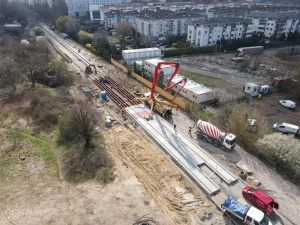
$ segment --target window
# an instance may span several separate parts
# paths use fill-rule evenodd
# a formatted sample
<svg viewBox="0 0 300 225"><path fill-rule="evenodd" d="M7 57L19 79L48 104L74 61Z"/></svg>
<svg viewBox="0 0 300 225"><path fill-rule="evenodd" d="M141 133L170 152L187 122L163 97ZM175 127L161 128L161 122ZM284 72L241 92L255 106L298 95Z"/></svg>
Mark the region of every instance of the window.
<svg viewBox="0 0 300 225"><path fill-rule="evenodd" d="M252 220L252 218L248 216L247 216L246 220L247 221L245 222L250 224Z"/></svg>

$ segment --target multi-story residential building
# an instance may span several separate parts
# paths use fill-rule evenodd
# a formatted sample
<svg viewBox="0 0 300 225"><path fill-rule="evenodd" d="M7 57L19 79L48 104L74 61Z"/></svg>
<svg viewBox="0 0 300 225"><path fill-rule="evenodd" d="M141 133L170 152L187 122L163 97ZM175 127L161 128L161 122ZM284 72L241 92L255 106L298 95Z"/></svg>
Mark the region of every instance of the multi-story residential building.
<svg viewBox="0 0 300 225"><path fill-rule="evenodd" d="M248 18L252 18L253 30L254 32L263 34L266 38L270 38L274 36L278 39L283 33L287 38L287 36L289 32L293 32L297 29L299 30L299 26L300 12L285 12L269 13L255 12L247 15Z"/></svg>
<svg viewBox="0 0 300 225"><path fill-rule="evenodd" d="M105 5L122 4L129 0L65 0L66 3L68 8L68 15L73 16L86 16L88 12L90 12L90 16L94 14L95 14L95 18L99 17L99 7L101 5ZM94 13L94 11L97 11L98 13Z"/></svg>
<svg viewBox="0 0 300 225"><path fill-rule="evenodd" d="M165 10L169 10L173 12L176 12L182 10L190 10L194 11L207 10L209 6L201 4L189 2L185 3L180 2L178 3L162 3L132 4L124 4L104 5L105 4L99 5L90 5L90 15L91 20L97 20L104 21L105 19L105 14L108 12L118 10L121 12L125 12L134 11L140 12L145 10L154 11L158 9ZM100 19L96 18L93 18L92 13L93 15L94 11L100 11Z"/></svg>
<svg viewBox="0 0 300 225"><path fill-rule="evenodd" d="M95 5L91 5L90 7L95 6L95 9L97 6L97 10L100 11L100 19L98 19L102 22L103 22L107 19L105 17L110 13L108 12L117 11L121 14L123 12L129 12L133 11L136 12L140 12L144 10L153 10L153 11L158 7L154 5L136 4L117 4L115 5L100 5L102 6ZM91 16L91 20L97 20L92 18ZM91 15L91 10L90 13Z"/></svg>
<svg viewBox="0 0 300 225"><path fill-rule="evenodd" d="M113 11L112 11L105 13L104 26L106 30L110 30L113 29L114 25L120 22L126 22L130 23L133 28L137 27L136 26L135 16L139 13L136 11L132 11L124 12L119 10L115 10Z"/></svg>
<svg viewBox="0 0 300 225"><path fill-rule="evenodd" d="M158 10L154 12L150 11L144 11L136 16L136 31L142 36L150 38L162 36L186 35L188 26L188 24L199 19L204 17L194 12L177 12L175 13L170 11L164 10Z"/></svg>
<svg viewBox="0 0 300 225"><path fill-rule="evenodd" d="M217 41L223 38L227 40L230 39L236 39L249 36L252 32L251 21L250 19L246 19L238 18L240 19L232 18L209 18L205 19L202 19L192 23L188 27L187 39L192 45L199 46L203 46L216 45Z"/></svg>

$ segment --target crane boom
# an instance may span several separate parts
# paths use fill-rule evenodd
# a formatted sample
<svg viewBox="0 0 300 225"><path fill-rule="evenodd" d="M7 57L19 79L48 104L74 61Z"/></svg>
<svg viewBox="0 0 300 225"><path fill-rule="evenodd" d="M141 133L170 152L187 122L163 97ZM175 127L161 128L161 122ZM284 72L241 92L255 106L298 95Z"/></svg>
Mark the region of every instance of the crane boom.
<svg viewBox="0 0 300 225"><path fill-rule="evenodd" d="M176 75L179 69L179 64L176 62L158 62L157 66L155 68L153 80L151 90L150 98L154 99L154 94L157 81L157 79L159 75L159 70L160 70L162 65L171 65L175 66L175 69L173 73L170 78L171 79ZM171 80L169 80L168 85L170 81Z"/></svg>
<svg viewBox="0 0 300 225"><path fill-rule="evenodd" d="M166 117L167 118L171 117L172 113L172 107L177 107L177 105L173 104L173 102L180 92L184 86L187 80L188 79L184 78L175 84L171 85L170 84L173 78L177 73L179 69L179 64L176 62L158 62L157 66L155 68L151 90L149 98L135 98L135 100L140 100L144 101L146 105L147 105L151 108L151 112L154 109L161 114L162 117ZM173 73L170 77L166 86L165 90L168 91L175 87L178 84L183 83L182 87L179 90L174 97L171 103L165 101L158 98L158 94L155 96L154 94L157 81L159 75L159 71L163 65L170 65L175 67L175 69Z"/></svg>

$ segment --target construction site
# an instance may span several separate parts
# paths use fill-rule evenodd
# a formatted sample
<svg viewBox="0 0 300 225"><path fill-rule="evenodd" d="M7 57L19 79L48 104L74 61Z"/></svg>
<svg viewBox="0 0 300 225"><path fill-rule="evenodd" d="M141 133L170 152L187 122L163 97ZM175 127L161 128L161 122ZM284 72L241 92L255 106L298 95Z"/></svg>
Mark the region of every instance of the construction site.
<svg viewBox="0 0 300 225"><path fill-rule="evenodd" d="M238 162L235 167L228 167L228 162L218 159L218 160L203 148L203 142L217 147L226 156L231 154L237 150L235 134L224 134L216 127L208 123L203 125L198 121L193 121L188 119L184 122L178 120L182 111L186 109L185 103L179 97L187 82L185 77L178 79L177 74L179 70L180 66L178 62L158 62L154 70L153 81L149 82L138 75L131 72L131 76L125 75L121 75L121 73L129 73L127 69L112 59L115 69L110 70L106 68L97 69L94 64L90 64L90 58L84 72L86 77L90 78L99 89L90 88L97 91L93 95L94 99L93 104L101 109L105 105L110 107L105 107L105 126L110 130L120 130L119 126L122 125L126 129L140 131L144 133L151 142L160 149L162 154L165 155L196 185L213 204L212 205L220 206L228 194L239 199L246 180L248 184L259 187L261 184L261 179L258 174L252 172L255 170L242 161ZM157 81L161 70L167 67L173 68L171 73L166 82L164 90L157 86ZM213 219L219 220L217 214L222 215L222 220L226 221L230 224L238 224L241 222L232 220L230 216L225 216L220 209ZM287 225L290 221L286 220L283 215L276 212L272 222L274 224L281 224L283 220ZM142 96L134 94L134 90L141 90L142 94L147 92L147 95ZM174 186L176 192L187 193L179 187ZM139 141L133 139L133 145L140 146ZM170 96L170 90L175 90L177 91ZM140 154L144 155L145 148L142 148ZM244 177L245 173L250 175L248 179ZM137 83L137 81L143 83L144 87ZM195 203L195 199L193 197L190 202ZM104 73L105 69L110 71L110 73ZM173 222L175 224L181 224L177 221ZM121 76L126 76L125 80ZM176 77L176 82L172 79ZM190 124L185 122L190 120ZM210 218L207 222L211 223ZM217 221L212 224L218 224ZM146 162L149 160L145 158Z"/></svg>
<svg viewBox="0 0 300 225"><path fill-rule="evenodd" d="M199 103L201 95L207 94L207 99L211 98L212 90L196 84L182 76L176 76L180 69L190 67L190 71L198 69L191 66L191 62L184 58L176 59L168 59L155 65L152 82L131 71L115 60L110 64L97 57L71 40L62 40L45 26L45 32L53 46L61 46L55 53L60 57L67 58L69 70L74 74L75 81L69 92L74 98L88 102L99 113L99 121L103 121L98 130L103 136L109 152L115 160L115 180L107 185L101 185L93 180L79 184L74 184L58 179L49 178L41 172L47 167L40 161L30 164L26 170L28 181L19 180L17 185L9 183L0 190L7 194L0 209L0 220L7 224L142 224L214 225L229 224L235 225L247 223L222 207L229 195L244 204L251 205L251 201L247 200L242 192L245 186L250 186L264 190L273 190L268 192L280 205L279 209L274 206L269 214L261 207L256 206L268 216L259 224L296 224L300 220L299 213L300 203L298 187L287 181L252 155L244 151L236 142L236 135L198 118L191 118L186 112L188 106L180 94L192 89L191 99ZM163 89L156 85L162 70L167 67L172 69ZM225 89L214 88L224 98L231 98L232 94L225 93ZM27 122L20 119L10 127L25 127ZM222 75L213 74L217 82L226 83ZM233 79L234 84L245 85L245 79ZM16 175L20 171L17 166L11 169ZM232 89L241 89L238 85ZM45 180L38 180L43 175Z"/></svg>

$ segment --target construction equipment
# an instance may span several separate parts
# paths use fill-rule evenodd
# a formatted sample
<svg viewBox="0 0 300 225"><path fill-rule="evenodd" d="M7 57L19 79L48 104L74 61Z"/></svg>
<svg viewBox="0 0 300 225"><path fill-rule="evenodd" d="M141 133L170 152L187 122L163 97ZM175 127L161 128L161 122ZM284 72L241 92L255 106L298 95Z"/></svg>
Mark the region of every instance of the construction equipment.
<svg viewBox="0 0 300 225"><path fill-rule="evenodd" d="M188 78L184 78L176 83L172 85L170 85L171 82L173 78L177 73L179 69L179 64L176 62L158 62L157 66L155 68L151 90L150 95L149 97L139 98L135 98L135 100L140 100L145 102L145 105L150 106L152 112L154 110L153 109L164 118L170 118L172 115L172 108L177 106L176 104L172 104L186 83ZM181 86L170 103L158 98L158 94L154 95L156 85L161 68L164 65L170 65L175 67L175 69L173 73L168 80L165 90L168 91L172 90L177 85L181 84Z"/></svg>
<svg viewBox="0 0 300 225"><path fill-rule="evenodd" d="M233 150L236 143L236 136L233 134L227 134L220 131L217 127L210 123L200 119L196 122L197 130L197 137L205 142L211 143L212 144L216 147L221 147L221 149L225 151L229 151Z"/></svg>
<svg viewBox="0 0 300 225"><path fill-rule="evenodd" d="M235 218L247 225L272 225L272 224L268 219L264 213L258 209L252 206L248 206L247 204L243 204L241 201L234 198L230 196L228 196L226 200L221 205L221 209L225 212L227 212L231 214Z"/></svg>
<svg viewBox="0 0 300 225"><path fill-rule="evenodd" d="M85 71L86 74L92 74L93 73L93 69L94 69L94 73L97 74L96 66L94 64L90 64L86 66Z"/></svg>

